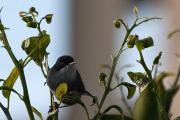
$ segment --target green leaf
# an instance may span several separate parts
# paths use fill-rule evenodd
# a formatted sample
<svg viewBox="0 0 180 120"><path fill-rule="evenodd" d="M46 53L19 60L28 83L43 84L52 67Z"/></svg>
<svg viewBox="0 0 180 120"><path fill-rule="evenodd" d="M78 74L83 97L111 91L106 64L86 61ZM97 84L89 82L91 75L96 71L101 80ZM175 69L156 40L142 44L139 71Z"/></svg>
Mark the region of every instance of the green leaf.
<svg viewBox="0 0 180 120"><path fill-rule="evenodd" d="M124 116L116 114L106 114L102 116L100 120L132 120L134 119L127 116Z"/></svg>
<svg viewBox="0 0 180 120"><path fill-rule="evenodd" d="M22 17L22 20L27 23L30 22L34 21L33 20L32 16L26 16Z"/></svg>
<svg viewBox="0 0 180 120"><path fill-rule="evenodd" d="M37 22L31 21L29 22L27 22L27 27L33 28L37 28Z"/></svg>
<svg viewBox="0 0 180 120"><path fill-rule="evenodd" d="M47 23L50 24L51 23L53 14L48 14L48 16L47 14L45 18Z"/></svg>
<svg viewBox="0 0 180 120"><path fill-rule="evenodd" d="M140 51L141 51L146 48L154 46L154 43L152 37L148 37L146 38L145 38L141 40L137 40L136 42L136 46L139 52Z"/></svg>
<svg viewBox="0 0 180 120"><path fill-rule="evenodd" d="M165 78L168 77L176 75L175 74L171 72L162 72L156 77L156 81L155 79L157 85L162 84L164 83L162 83Z"/></svg>
<svg viewBox="0 0 180 120"><path fill-rule="evenodd" d="M13 88L14 84L15 83L17 79L19 74L17 68L15 68L17 67L13 68L12 72L10 74L4 82L3 85L5 87ZM2 90L2 92L3 96L7 99L9 99L11 91L7 90Z"/></svg>
<svg viewBox="0 0 180 120"><path fill-rule="evenodd" d="M136 89L136 86L132 84L128 83L125 83L127 84L123 84L127 87L128 91L128 95L127 98L129 99L133 97L135 93Z"/></svg>
<svg viewBox="0 0 180 120"><path fill-rule="evenodd" d="M127 73L131 80L139 87L140 91L143 91L147 86L150 81L145 73L137 72L129 72Z"/></svg>
<svg viewBox="0 0 180 120"><path fill-rule="evenodd" d="M160 117L160 111L158 107L158 103L156 98L156 94L153 90L152 88L153 88L152 82L150 83L149 83L145 89L140 93L140 95L136 101L133 114L133 118L136 120L161 120Z"/></svg>
<svg viewBox="0 0 180 120"><path fill-rule="evenodd" d="M170 108L173 98L177 92L179 88L179 86L173 87L169 89L166 90L164 84L163 85L163 80L167 77L174 76L174 73L170 72L162 72L157 76L155 81L157 86L160 97L161 102L165 108L166 112L169 113Z"/></svg>
<svg viewBox="0 0 180 120"><path fill-rule="evenodd" d="M158 56L156 56L153 62L154 65L157 65L158 64L160 59L162 55L162 52L159 52Z"/></svg>
<svg viewBox="0 0 180 120"><path fill-rule="evenodd" d="M50 42L50 36L48 34L44 34L46 35L38 36L31 37L23 41L22 46L22 48L27 54L28 55L35 61L37 65L41 65L42 62L46 53L46 49L48 46Z"/></svg>
<svg viewBox="0 0 180 120"><path fill-rule="evenodd" d="M36 108L32 106L33 107L31 107L33 112L42 120L43 120L43 118L41 112L39 112Z"/></svg>
<svg viewBox="0 0 180 120"><path fill-rule="evenodd" d="M128 90L128 94L127 98L129 99L133 97L135 93L136 89L136 86L127 82L123 82L118 85L120 86L121 85L125 86Z"/></svg>

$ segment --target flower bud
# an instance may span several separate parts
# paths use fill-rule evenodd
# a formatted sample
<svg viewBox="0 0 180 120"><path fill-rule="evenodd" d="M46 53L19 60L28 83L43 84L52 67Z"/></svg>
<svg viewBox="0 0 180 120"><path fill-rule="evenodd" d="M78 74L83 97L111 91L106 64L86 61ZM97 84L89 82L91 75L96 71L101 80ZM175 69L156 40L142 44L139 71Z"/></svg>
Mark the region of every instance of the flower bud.
<svg viewBox="0 0 180 120"><path fill-rule="evenodd" d="M102 72L102 73L99 74L99 78L100 84L101 86L106 85L106 80L104 79L108 76L106 74Z"/></svg>
<svg viewBox="0 0 180 120"><path fill-rule="evenodd" d="M113 23L116 28L120 28L121 26L121 19L116 19Z"/></svg>

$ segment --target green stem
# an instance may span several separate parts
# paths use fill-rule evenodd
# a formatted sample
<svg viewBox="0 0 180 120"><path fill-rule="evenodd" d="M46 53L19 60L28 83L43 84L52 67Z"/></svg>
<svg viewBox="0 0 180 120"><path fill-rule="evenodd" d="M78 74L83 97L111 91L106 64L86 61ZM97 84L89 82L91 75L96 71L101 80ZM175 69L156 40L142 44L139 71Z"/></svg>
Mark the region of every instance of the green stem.
<svg viewBox="0 0 180 120"><path fill-rule="evenodd" d="M31 105L29 97L29 95L28 91L25 77L24 73L23 66L17 59L11 49L10 45L9 45L7 37L5 32L4 29L1 29L1 32L3 36L3 42L8 53L11 58L17 69L18 70L22 85L23 88L24 102L30 118L30 120L35 120L32 109L31 110ZM0 23L1 24L2 24L1 20Z"/></svg>
<svg viewBox="0 0 180 120"><path fill-rule="evenodd" d="M97 116L99 116L100 111L106 98L108 94L111 90L110 91L111 87L112 78L114 74L114 73L118 60L120 56L123 51L124 46L127 41L128 37L132 31L136 26L136 24L135 24L129 29L128 29L123 41L123 42L116 56L117 57L114 57L110 73L108 80L107 86L104 93L99 105L98 111L96 115L95 114L95 118L96 120Z"/></svg>
<svg viewBox="0 0 180 120"><path fill-rule="evenodd" d="M122 44L116 56L116 57L113 58L113 61L110 73L108 80L107 87L106 87L103 95L99 105L98 111L95 116L94 119L97 119L99 115L100 111L107 96L110 91L111 87L112 78L114 74L115 69L119 58L121 54L123 51L124 46L127 41L128 37L134 28L144 23L154 19L160 19L162 18L152 17L154 18L149 18L142 21L138 23L136 22L140 19L136 19L134 23L130 29L127 27L123 21L122 19L121 22L125 27L126 31L127 31Z"/></svg>
<svg viewBox="0 0 180 120"><path fill-rule="evenodd" d="M7 120L12 120L12 118L10 114L8 109L2 105L1 101L0 103L0 107L3 111L7 118Z"/></svg>
<svg viewBox="0 0 180 120"><path fill-rule="evenodd" d="M144 59L143 55L141 51L139 51L140 58L140 62L144 69L150 80L153 84L153 89L154 87L156 97L158 104L158 105L160 109L160 111L164 120L170 120L167 113L165 111L164 107L161 102L160 99L159 91L158 90L157 86L154 81L153 81L151 72L147 66Z"/></svg>

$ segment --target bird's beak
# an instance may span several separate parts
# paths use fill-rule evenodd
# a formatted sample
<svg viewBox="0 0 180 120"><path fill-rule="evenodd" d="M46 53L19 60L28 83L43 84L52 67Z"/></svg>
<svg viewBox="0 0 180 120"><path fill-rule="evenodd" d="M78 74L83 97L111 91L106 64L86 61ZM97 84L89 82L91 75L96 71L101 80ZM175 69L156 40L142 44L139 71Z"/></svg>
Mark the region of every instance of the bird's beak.
<svg viewBox="0 0 180 120"><path fill-rule="evenodd" d="M68 64L73 65L77 63L75 62L72 62Z"/></svg>

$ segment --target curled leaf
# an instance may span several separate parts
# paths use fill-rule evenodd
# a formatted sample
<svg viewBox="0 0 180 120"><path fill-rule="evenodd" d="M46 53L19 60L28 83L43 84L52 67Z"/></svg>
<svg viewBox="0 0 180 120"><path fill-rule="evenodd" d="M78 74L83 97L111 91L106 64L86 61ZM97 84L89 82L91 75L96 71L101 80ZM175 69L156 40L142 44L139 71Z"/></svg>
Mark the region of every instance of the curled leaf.
<svg viewBox="0 0 180 120"><path fill-rule="evenodd" d="M123 82L123 85L126 86L127 90L128 88L128 94L127 98L129 99L133 97L135 93L136 89L136 86L132 84L125 82Z"/></svg>
<svg viewBox="0 0 180 120"><path fill-rule="evenodd" d="M114 89L121 86L125 86L126 87L128 91L128 95L127 98L129 99L133 97L135 93L136 89L136 86L127 82L123 82L119 84L114 88Z"/></svg>
<svg viewBox="0 0 180 120"><path fill-rule="evenodd" d="M150 82L149 78L148 78L147 74L139 72L129 72L127 73L130 78L139 88L141 92L145 89Z"/></svg>
<svg viewBox="0 0 180 120"><path fill-rule="evenodd" d="M51 23L53 14L48 14L48 16L47 14L45 18L47 23L50 24Z"/></svg>
<svg viewBox="0 0 180 120"><path fill-rule="evenodd" d="M146 48L154 46L154 43L152 37L149 37L145 38L141 40L136 41L136 46L139 52L140 51L141 51Z"/></svg>
<svg viewBox="0 0 180 120"><path fill-rule="evenodd" d="M46 49L48 46L50 42L50 36L48 34L44 34L46 35L38 36L31 37L23 41L22 46L22 48L27 54L28 55L35 61L37 65L41 65L41 61L42 62L44 58L46 53Z"/></svg>
<svg viewBox="0 0 180 120"><path fill-rule="evenodd" d="M153 62L154 65L157 65L158 64L160 59L162 55L162 52L159 52L158 56L156 56Z"/></svg>

